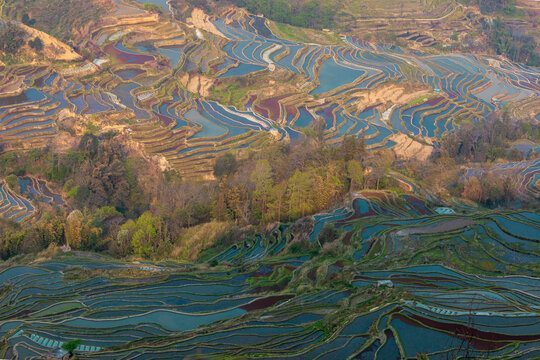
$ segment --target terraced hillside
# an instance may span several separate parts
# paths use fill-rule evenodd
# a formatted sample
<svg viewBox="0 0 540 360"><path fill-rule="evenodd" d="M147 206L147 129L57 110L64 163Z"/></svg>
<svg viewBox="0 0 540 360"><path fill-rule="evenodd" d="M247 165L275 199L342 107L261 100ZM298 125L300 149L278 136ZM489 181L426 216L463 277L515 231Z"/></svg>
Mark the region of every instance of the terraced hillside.
<svg viewBox="0 0 540 360"><path fill-rule="evenodd" d="M441 34L464 41L479 20L475 12L451 0L403 0L391 14L380 10L388 1L352 1L339 6L343 32L292 28L233 7L207 13L188 2L159 0L59 1L38 16L37 8L50 1L0 1L1 15L33 25L69 43L73 62L37 55L31 64L13 55L0 64L0 213L2 261L0 267L0 358L37 359L72 340L81 339L74 352L78 359L450 359L459 358L540 359L540 215L534 210L487 209L481 205L538 207L540 196L540 69L513 63L502 57L431 52L432 47L442 47ZM385 32L403 40L404 48L376 40ZM87 11L80 18L72 15L76 8ZM449 141L470 130L471 136ZM332 206L328 212L305 216Z"/></svg>
<svg viewBox="0 0 540 360"><path fill-rule="evenodd" d="M69 0L63 1L53 0L23 1L5 0L0 7L3 15L12 20L21 21L30 25L62 41L67 41L76 38L91 22L97 22L102 15L106 13L107 9L112 7L112 3L107 0L86 1L78 0Z"/></svg>
<svg viewBox="0 0 540 360"><path fill-rule="evenodd" d="M495 176L499 177L512 179L515 184L517 189L522 193L536 199L540 199L540 159L518 162L514 162L494 165L490 170ZM464 175L464 179L468 179L472 176L477 177L482 177L486 171L482 169L469 168ZM525 148L526 155L539 151L537 147Z"/></svg>
<svg viewBox="0 0 540 360"><path fill-rule="evenodd" d="M78 119L77 133L84 131L87 123L98 124L101 129L123 129L151 155L157 155L186 177L208 176L216 157L229 150L241 154L246 149L261 149L270 141L293 141L302 136L307 126L320 122L325 123L324 136L329 143L339 143L346 134L362 138L369 149L393 148L400 140L399 133L408 134L430 145L464 123L479 121L512 101L531 101L540 92L540 74L537 68L529 68L498 59L467 55L430 56L418 51L342 36L332 45L307 44L278 38L271 31L265 19L232 9L214 19L197 10L184 24L171 17L171 9L164 2L162 15L149 14L133 3L118 2L108 16L93 27L91 38L80 44L92 50L97 57L93 62L41 66L13 66L3 69L2 78L4 83L22 78L19 94L0 97L0 142L14 149L49 144L58 133L59 123L69 117Z"/></svg>
<svg viewBox="0 0 540 360"><path fill-rule="evenodd" d="M40 204L46 204L60 206L64 204L64 200L61 195L55 193L50 190L46 182L32 177L17 177L18 184L15 185L17 189L12 188L5 180L0 179L0 217L27 225L39 217L39 209L35 207Z"/></svg>
<svg viewBox="0 0 540 360"><path fill-rule="evenodd" d="M33 217L36 211L32 203L20 195L16 193L7 185L5 181L1 180L0 185L0 216L4 218L12 220L16 222L23 222Z"/></svg>
<svg viewBox="0 0 540 360"><path fill-rule="evenodd" d="M230 247L214 248L204 255L206 261L193 264L164 263L126 263L88 254L59 255L52 259L3 269L0 279L8 290L1 293L0 334L8 343L7 358L37 358L49 349L78 337L82 342L74 352L82 359L260 358L337 359L444 357L534 358L538 356L538 266L538 214L527 212L500 212L442 211L440 205L412 195L399 196L391 192L368 191L357 194L350 206L292 224L283 224ZM328 238L328 226L337 228L337 237Z"/></svg>

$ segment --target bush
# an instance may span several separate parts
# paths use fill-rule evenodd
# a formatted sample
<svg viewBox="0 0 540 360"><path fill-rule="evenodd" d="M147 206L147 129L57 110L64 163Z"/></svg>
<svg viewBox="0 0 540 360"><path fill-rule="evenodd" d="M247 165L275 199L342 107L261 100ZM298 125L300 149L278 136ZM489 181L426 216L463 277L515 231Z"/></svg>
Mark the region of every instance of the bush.
<svg viewBox="0 0 540 360"><path fill-rule="evenodd" d="M144 9L148 11L160 14L162 13L161 7L158 5L151 3L145 3L144 5Z"/></svg>
<svg viewBox="0 0 540 360"><path fill-rule="evenodd" d="M24 13L22 17L21 22L26 25L31 26L35 24L36 22L36 20L35 19L31 19L29 15L26 13Z"/></svg>
<svg viewBox="0 0 540 360"><path fill-rule="evenodd" d="M29 46L33 49L39 52L43 50L43 44L42 40L38 37L37 36L34 40L30 40L28 43Z"/></svg>
<svg viewBox="0 0 540 360"><path fill-rule="evenodd" d="M214 175L219 178L225 175L230 175L236 172L238 165L237 161L234 155L230 153L226 153L223 157L217 158L214 167Z"/></svg>
<svg viewBox="0 0 540 360"><path fill-rule="evenodd" d="M76 202L83 203L87 200L90 195L90 191L88 187L84 186L74 186L68 193L68 197L69 197L76 201Z"/></svg>
<svg viewBox="0 0 540 360"><path fill-rule="evenodd" d="M326 223L320 233L319 232L318 240L321 245L332 242L338 238L339 237L339 233L338 231L332 223Z"/></svg>
<svg viewBox="0 0 540 360"><path fill-rule="evenodd" d="M18 193L20 192L20 185L19 180L17 176L13 174L11 174L6 177L6 181L10 188L14 191Z"/></svg>
<svg viewBox="0 0 540 360"><path fill-rule="evenodd" d="M70 352L70 354L82 343L81 339L76 339L67 342L62 345L62 348Z"/></svg>
<svg viewBox="0 0 540 360"><path fill-rule="evenodd" d="M292 254L297 254L302 252L303 250L303 245L299 242L295 242L289 246L289 252Z"/></svg>

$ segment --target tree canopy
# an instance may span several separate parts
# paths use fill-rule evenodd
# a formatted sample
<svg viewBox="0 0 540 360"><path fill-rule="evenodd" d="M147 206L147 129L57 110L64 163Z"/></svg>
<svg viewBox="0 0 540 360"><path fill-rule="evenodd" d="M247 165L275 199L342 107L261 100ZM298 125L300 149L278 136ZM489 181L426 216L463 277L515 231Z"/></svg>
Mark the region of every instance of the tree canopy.
<svg viewBox="0 0 540 360"><path fill-rule="evenodd" d="M0 50L8 54L12 55L17 53L20 47L25 44L25 39L26 33L21 29L17 26L13 24L9 24L3 29L5 30L0 30Z"/></svg>

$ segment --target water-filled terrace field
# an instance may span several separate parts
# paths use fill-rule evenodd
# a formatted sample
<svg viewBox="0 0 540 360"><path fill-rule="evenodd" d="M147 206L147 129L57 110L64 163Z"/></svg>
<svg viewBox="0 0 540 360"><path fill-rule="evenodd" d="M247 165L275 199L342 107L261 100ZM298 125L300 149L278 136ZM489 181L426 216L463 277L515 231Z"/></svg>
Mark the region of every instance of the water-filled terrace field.
<svg viewBox="0 0 540 360"><path fill-rule="evenodd" d="M540 283L537 266L539 253L539 215L531 212L463 212L458 209L453 214L439 215L435 204L417 196L371 191L358 193L349 207L318 215L300 224L283 224L232 246L212 249L194 264L123 262L96 255L63 254L50 259L4 269L0 273L0 280L6 289L1 296L0 335L9 342L9 353L18 358L37 358L50 348L75 338L83 340L76 352L80 358L118 359L139 358L197 358L252 357L310 359L365 358L415 358L421 353L429 356L512 357L533 358L537 356ZM340 231L341 252L322 255L321 229L331 223ZM291 250L301 233L308 234L301 250ZM418 341L429 336L430 341Z"/></svg>
<svg viewBox="0 0 540 360"><path fill-rule="evenodd" d="M42 144L57 134L57 121L61 111L67 109L84 118L118 114L130 121L129 130L135 140L143 144L149 153L162 155L184 175L199 175L211 169L215 158L225 151L240 151L244 148L259 148L272 138L284 141L300 138L305 128L319 118L326 122L325 138L331 143L338 143L347 135L363 138L368 149L393 148L393 135L401 132L434 141L454 131L460 124L485 118L510 102L525 99L540 92L540 74L537 69L481 56L451 54L435 56L343 36L333 44L302 43L281 39L273 34L265 19L232 10L210 20L206 31L188 29L168 15L172 12L169 2L155 1L167 14L163 21L144 20L139 29L130 25L108 26L94 30L91 37L101 56L92 63L81 64L67 70L53 67L14 66L3 70L2 81L11 81L18 76L24 77L24 89L19 95L0 96L0 141L11 144L21 141ZM285 83L278 83L273 92L252 88L242 98L220 103L212 99L211 89L223 83L259 79L282 78L285 73L293 77ZM387 88L412 87L421 93L417 99L404 100L389 93ZM126 15L135 24L142 11ZM139 5L117 1L123 10Z"/></svg>
<svg viewBox="0 0 540 360"><path fill-rule="evenodd" d="M32 218L36 212L34 205L29 200L17 193L12 189L9 186L3 179L0 179L0 216L4 218L17 222L23 222Z"/></svg>

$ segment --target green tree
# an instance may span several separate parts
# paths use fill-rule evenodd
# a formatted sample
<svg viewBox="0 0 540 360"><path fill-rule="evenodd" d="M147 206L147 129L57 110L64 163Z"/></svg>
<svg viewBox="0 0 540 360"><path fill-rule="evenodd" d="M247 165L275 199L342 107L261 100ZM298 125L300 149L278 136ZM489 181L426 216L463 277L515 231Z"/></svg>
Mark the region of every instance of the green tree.
<svg viewBox="0 0 540 360"><path fill-rule="evenodd" d="M18 193L20 193L20 185L18 177L14 174L11 174L6 177L6 182L12 190Z"/></svg>
<svg viewBox="0 0 540 360"><path fill-rule="evenodd" d="M86 250L96 250L98 245L99 240L102 233L102 229L94 225L94 219L85 210L85 214L78 210L73 210L66 219L65 228L65 237L68 244L75 249Z"/></svg>
<svg viewBox="0 0 540 360"><path fill-rule="evenodd" d="M36 224L34 226L34 231L37 243L37 247L40 249L45 249L51 244L60 244L64 243L65 239L65 227L64 218L57 216L53 217L49 214L45 213L41 220Z"/></svg>
<svg viewBox="0 0 540 360"><path fill-rule="evenodd" d="M149 212L145 212L135 222L131 220L121 226L121 230L125 230L131 234L131 247L134 254L145 257L151 257L161 245L165 245L169 240L163 225L163 221L160 217L154 216ZM126 236L125 232L122 236Z"/></svg>
<svg viewBox="0 0 540 360"><path fill-rule="evenodd" d="M230 175L237 171L238 163L235 157L232 153L228 153L221 157L217 158L213 170L214 174L218 179L226 175Z"/></svg>
<svg viewBox="0 0 540 360"><path fill-rule="evenodd" d="M71 354L73 354L73 352L81 343L82 342L81 339L74 339L76 340L71 340L62 344L62 348L66 350Z"/></svg>
<svg viewBox="0 0 540 360"><path fill-rule="evenodd" d="M29 15L26 13L24 13L21 19L21 22L24 24L28 24L28 23L30 19Z"/></svg>
<svg viewBox="0 0 540 360"><path fill-rule="evenodd" d="M79 151L83 152L84 153L88 156L92 158L96 156L98 150L99 144L99 140L97 136L91 133L85 133L81 138L81 139L79 143Z"/></svg>
<svg viewBox="0 0 540 360"><path fill-rule="evenodd" d="M38 52L43 50L43 44L42 40L38 37L37 36L34 40L30 40L28 43L29 46Z"/></svg>
<svg viewBox="0 0 540 360"><path fill-rule="evenodd" d="M297 169L291 178L290 178L288 183L289 211L289 216L293 218L303 217L309 211L313 208L312 196L313 178L311 172L302 172Z"/></svg>
<svg viewBox="0 0 540 360"><path fill-rule="evenodd" d="M326 243L332 242L338 238L339 237L339 233L334 224L332 223L326 223L321 230L319 234L317 239L319 243L320 247Z"/></svg>
<svg viewBox="0 0 540 360"><path fill-rule="evenodd" d="M252 199L253 197L255 203L258 204L261 214L262 219L266 219L268 212L268 205L270 197L274 183L273 176L273 170L270 164L267 159L262 159L257 162L255 167L250 176L250 180L255 184L255 189L252 194Z"/></svg>
<svg viewBox="0 0 540 360"><path fill-rule="evenodd" d="M358 188L361 188L363 184L363 178L364 170L359 162L355 160L349 160L347 163L347 175L349 182L349 193Z"/></svg>

